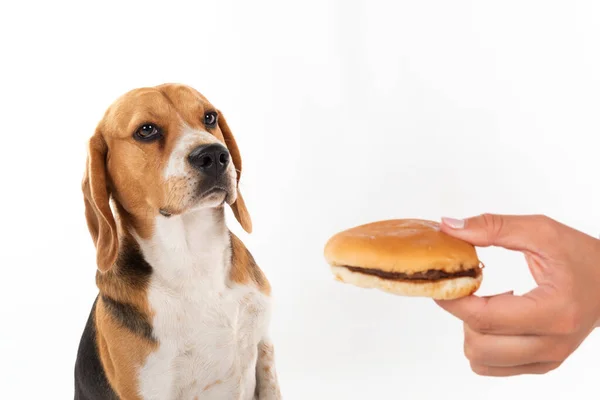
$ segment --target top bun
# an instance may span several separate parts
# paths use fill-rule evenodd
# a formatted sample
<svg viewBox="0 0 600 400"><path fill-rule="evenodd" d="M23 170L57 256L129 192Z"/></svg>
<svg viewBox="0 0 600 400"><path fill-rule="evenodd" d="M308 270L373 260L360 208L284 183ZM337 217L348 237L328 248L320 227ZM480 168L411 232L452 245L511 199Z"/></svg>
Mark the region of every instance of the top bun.
<svg viewBox="0 0 600 400"><path fill-rule="evenodd" d="M453 237L440 231L438 223L431 221L415 219L397 219L374 222L352 228L338 233L329 239L325 247L325 258L330 265L374 269L387 272L399 272L408 274L430 270L439 270L451 273L468 270L479 267L480 263L474 246L462 240Z"/></svg>

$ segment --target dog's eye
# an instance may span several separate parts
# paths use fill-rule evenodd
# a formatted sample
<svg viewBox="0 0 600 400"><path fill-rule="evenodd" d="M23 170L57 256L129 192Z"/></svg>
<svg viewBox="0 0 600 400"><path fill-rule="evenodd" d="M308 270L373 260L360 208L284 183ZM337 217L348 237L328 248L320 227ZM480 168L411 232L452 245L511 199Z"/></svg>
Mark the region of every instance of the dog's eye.
<svg viewBox="0 0 600 400"><path fill-rule="evenodd" d="M209 112L204 115L204 122L207 127L213 127L216 125L217 121L217 113L215 112Z"/></svg>
<svg viewBox="0 0 600 400"><path fill-rule="evenodd" d="M135 136L138 140L147 141L158 139L161 135L161 130L156 126L152 124L144 124L138 128L139 129L135 132Z"/></svg>

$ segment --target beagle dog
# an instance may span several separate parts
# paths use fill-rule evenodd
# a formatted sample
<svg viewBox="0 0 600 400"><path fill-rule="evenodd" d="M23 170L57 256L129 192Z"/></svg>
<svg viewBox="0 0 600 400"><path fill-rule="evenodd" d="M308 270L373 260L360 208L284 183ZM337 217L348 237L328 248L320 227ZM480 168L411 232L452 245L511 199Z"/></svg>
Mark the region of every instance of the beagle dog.
<svg viewBox="0 0 600 400"><path fill-rule="evenodd" d="M89 141L87 163L82 185L87 224L96 249L96 283L99 290L80 341L75 364L75 400L123 400L280 399L281 395L274 363L274 348L268 333L270 317L270 284L243 243L226 226L224 205L228 204L244 230L251 233L251 220L238 186L242 169L240 151L223 115L199 92L185 85L165 84L154 87L135 89L121 96L108 108Z"/></svg>

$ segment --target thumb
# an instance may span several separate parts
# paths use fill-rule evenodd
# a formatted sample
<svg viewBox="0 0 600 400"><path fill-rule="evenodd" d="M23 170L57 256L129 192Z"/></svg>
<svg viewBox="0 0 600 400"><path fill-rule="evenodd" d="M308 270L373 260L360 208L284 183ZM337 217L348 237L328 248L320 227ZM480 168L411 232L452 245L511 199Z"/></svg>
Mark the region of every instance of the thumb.
<svg viewBox="0 0 600 400"><path fill-rule="evenodd" d="M533 252L538 253L544 249L548 249L552 242L556 240L556 233L557 223L548 217L533 215L525 215L521 216L492 214L484 214L462 220L444 217L440 228L443 232L466 241L476 246L484 247L497 246L512 250Z"/></svg>

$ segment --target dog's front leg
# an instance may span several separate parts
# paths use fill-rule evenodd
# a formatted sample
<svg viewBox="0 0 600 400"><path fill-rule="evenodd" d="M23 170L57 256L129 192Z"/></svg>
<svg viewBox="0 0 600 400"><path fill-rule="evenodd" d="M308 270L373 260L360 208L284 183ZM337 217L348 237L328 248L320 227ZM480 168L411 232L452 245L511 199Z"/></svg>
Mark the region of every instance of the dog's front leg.
<svg viewBox="0 0 600 400"><path fill-rule="evenodd" d="M255 399L260 400L280 400L282 398L275 366L274 347L270 340L264 339L258 344L258 353L256 369L256 392Z"/></svg>

